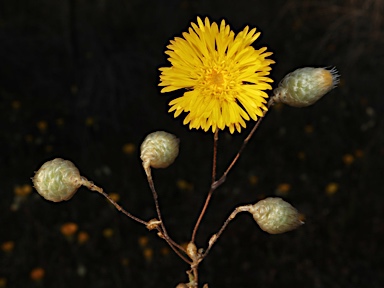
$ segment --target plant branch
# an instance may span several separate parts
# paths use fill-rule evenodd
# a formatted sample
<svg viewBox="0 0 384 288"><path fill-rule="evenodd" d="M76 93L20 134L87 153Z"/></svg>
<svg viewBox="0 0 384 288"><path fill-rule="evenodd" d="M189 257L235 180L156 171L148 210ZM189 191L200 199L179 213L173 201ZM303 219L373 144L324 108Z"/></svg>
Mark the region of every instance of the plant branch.
<svg viewBox="0 0 384 288"><path fill-rule="evenodd" d="M249 141L252 137L262 121L265 116L269 110L263 112L263 116L261 116L255 124L248 136L245 138L238 152L226 170L220 178L212 184L212 188L216 189L224 183L228 174L236 163ZM268 108L273 105L274 101L274 97L271 97L268 102L267 105Z"/></svg>
<svg viewBox="0 0 384 288"><path fill-rule="evenodd" d="M212 177L211 187L206 199L202 210L200 214L193 230L191 241L193 243L195 242L196 234L202 219L206 211L211 198L213 193L216 188L212 185L216 182L216 178L217 158L217 154L218 134L218 130L217 128L214 134L213 153Z"/></svg>
<svg viewBox="0 0 384 288"><path fill-rule="evenodd" d="M160 227L156 227L159 232L159 236L165 240L168 244L180 258L184 261L189 264L193 263L190 261L179 252L181 251L184 253L186 253L185 249L170 238L168 234L161 215L160 207L158 201L158 195L154 186L154 183L151 175L150 168L148 168L149 171L146 170L147 178L150 188L152 192L155 204L156 210L160 223Z"/></svg>
<svg viewBox="0 0 384 288"><path fill-rule="evenodd" d="M153 180L150 172L148 173L147 174L147 179L152 193L155 204L156 210L158 217L159 222L160 220L160 226L161 224L162 231L165 237L168 237L168 235L164 224L162 218L160 208L158 201L158 195L155 189Z"/></svg>
<svg viewBox="0 0 384 288"><path fill-rule="evenodd" d="M240 206L236 208L235 209L230 215L224 223L219 232L215 234L210 238L208 247L202 256L200 260L201 261L205 258L210 251L212 247L216 242L218 239L222 234L230 222L235 218L238 213L242 212L249 211L249 206L252 206L250 205L246 205L244 206Z"/></svg>
<svg viewBox="0 0 384 288"><path fill-rule="evenodd" d="M263 119L269 110L263 111L263 116L261 116L255 124L248 136L244 140L238 152L228 167L220 178L212 183L211 188L206 200L206 206L215 190L224 183L228 174L236 163L249 141L252 137L260 125ZM209 241L209 245L206 251L200 256L199 263L203 260L209 252L213 245L221 235L231 220L233 220L239 212L248 211L247 206L240 206L235 209L228 218L223 225L219 232L213 235ZM269 98L267 105L268 109L274 104L274 96Z"/></svg>
<svg viewBox="0 0 384 288"><path fill-rule="evenodd" d="M82 185L93 191L95 191L99 193L105 197L117 210L121 212L128 217L135 221L144 225L148 228L148 226L150 223L143 220L135 216L128 212L112 199L108 194L104 192L102 188L99 187L92 182L88 180L84 177L82 177L81 182ZM185 257L185 256L181 254L179 250L180 250L185 253L185 249L176 243L168 236L166 232L164 234L163 226L159 226L161 227L156 227L156 228L162 237L169 245L181 259L190 265L192 262ZM153 182L152 185L153 187ZM158 208L158 203L157 206Z"/></svg>
<svg viewBox="0 0 384 288"><path fill-rule="evenodd" d="M217 152L218 134L218 130L215 131L214 138L213 161L212 176L212 181L211 186L204 205L202 210L197 221L192 234L191 242L194 243L196 236L197 231L204 215L207 209L209 203L212 197L213 192L220 186L224 183L228 174L236 163L239 158L240 158L241 154L259 126L266 114L267 114L268 110L263 112L263 116L261 116L255 124L248 136L244 139L243 143L238 152L226 170L220 178L216 181L216 170ZM269 98L267 105L269 109L274 103L274 96Z"/></svg>
<svg viewBox="0 0 384 288"><path fill-rule="evenodd" d="M111 204L115 206L116 209L135 221L147 226L148 224L149 223L139 218L134 216L130 213L128 212L112 199L108 194L103 191L103 189L97 186L92 182L88 180L84 177L82 177L81 180L81 184L91 190L94 191L98 192L106 198Z"/></svg>

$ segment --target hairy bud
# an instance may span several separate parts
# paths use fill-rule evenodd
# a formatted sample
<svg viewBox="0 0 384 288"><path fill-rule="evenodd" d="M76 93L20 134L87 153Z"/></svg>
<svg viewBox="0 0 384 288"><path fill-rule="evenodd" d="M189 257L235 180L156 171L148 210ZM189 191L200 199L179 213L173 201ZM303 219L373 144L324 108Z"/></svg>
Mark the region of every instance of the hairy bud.
<svg viewBox="0 0 384 288"><path fill-rule="evenodd" d="M295 107L305 107L313 104L334 88L339 82L339 76L338 72L335 67L330 70L323 68L304 67L296 70L286 75L282 80L274 91L274 101L278 103L279 102Z"/></svg>
<svg viewBox="0 0 384 288"><path fill-rule="evenodd" d="M143 162L143 166L146 171L149 167L158 168L165 168L172 164L178 155L179 151L179 139L172 134L162 131L158 131L150 134L146 137L141 145L141 155L140 157Z"/></svg>
<svg viewBox="0 0 384 288"><path fill-rule="evenodd" d="M46 199L50 201L56 202L60 202L65 200L69 200L76 192L81 185L82 181L79 171L72 162L60 158L56 158L43 164L39 170L37 171L32 179L35 188L40 195Z"/></svg>
<svg viewBox="0 0 384 288"><path fill-rule="evenodd" d="M253 215L253 217L262 230L271 234L278 234L287 232L296 229L304 223L300 219L298 211L290 204L280 198L275 197L271 197L260 201L255 204L250 206L248 211Z"/></svg>

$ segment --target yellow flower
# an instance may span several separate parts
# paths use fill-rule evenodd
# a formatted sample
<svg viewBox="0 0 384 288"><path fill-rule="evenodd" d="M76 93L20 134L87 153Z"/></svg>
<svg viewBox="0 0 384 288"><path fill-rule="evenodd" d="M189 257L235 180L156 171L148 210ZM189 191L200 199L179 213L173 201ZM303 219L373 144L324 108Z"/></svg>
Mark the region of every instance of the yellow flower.
<svg viewBox="0 0 384 288"><path fill-rule="evenodd" d="M225 22L221 21L220 28L216 22L211 23L207 17L204 23L198 16L196 24L192 22L188 32L183 32L183 38L177 37L170 41L166 53L172 66L160 68L161 73L159 86L165 86L160 92L168 92L180 89L186 89L184 95L171 101L169 112L175 111L174 116L178 116L183 112L189 113L184 120L184 124L189 124L189 128L203 129L207 131L211 128L213 133L218 129L224 130L227 126L232 134L235 129L239 132L246 127L245 120L256 119L264 114L262 110L266 111L265 100L268 96L263 90L271 89L269 82L273 82L270 78L266 77L271 69L270 65L276 62L265 58L273 54L264 48L256 50L251 45L259 36L261 32L256 32L256 28L251 29L247 26L241 32L236 35Z"/></svg>

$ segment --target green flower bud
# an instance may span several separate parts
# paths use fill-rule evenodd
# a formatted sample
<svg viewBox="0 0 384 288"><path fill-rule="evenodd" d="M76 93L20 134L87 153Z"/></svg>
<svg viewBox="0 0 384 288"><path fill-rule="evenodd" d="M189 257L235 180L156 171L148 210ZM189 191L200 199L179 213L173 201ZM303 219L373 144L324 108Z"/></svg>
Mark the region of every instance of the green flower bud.
<svg viewBox="0 0 384 288"><path fill-rule="evenodd" d="M250 206L248 210L253 216L253 217L262 230L271 234L278 234L287 232L296 229L304 223L300 219L300 215L296 209L290 204L279 198L270 197L260 201L255 204Z"/></svg>
<svg viewBox="0 0 384 288"><path fill-rule="evenodd" d="M60 158L56 158L43 164L39 170L37 171L32 179L35 188L40 195L46 199L50 201L56 202L60 202L65 200L69 200L76 192L82 184L82 179L80 175L79 171L72 162Z"/></svg>
<svg viewBox="0 0 384 288"><path fill-rule="evenodd" d="M335 68L328 70L324 68L319 68L307 67L305 68L298 69L286 75L282 80L274 91L274 100L276 103L280 102L295 107L305 107L313 104L334 88L339 82L339 78L340 76Z"/></svg>
<svg viewBox="0 0 384 288"><path fill-rule="evenodd" d="M149 167L158 168L165 168L172 164L178 155L179 151L179 139L172 134L162 131L158 131L150 134L146 137L141 145L141 155L140 157L143 162L143 166L146 171Z"/></svg>

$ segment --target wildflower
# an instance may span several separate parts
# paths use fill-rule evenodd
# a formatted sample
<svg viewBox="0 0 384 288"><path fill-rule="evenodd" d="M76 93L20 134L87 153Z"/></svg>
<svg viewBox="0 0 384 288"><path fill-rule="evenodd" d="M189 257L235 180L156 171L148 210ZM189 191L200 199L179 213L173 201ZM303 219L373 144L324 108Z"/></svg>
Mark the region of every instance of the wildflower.
<svg viewBox="0 0 384 288"><path fill-rule="evenodd" d="M70 222L68 222L61 225L60 230L63 236L68 237L72 237L78 230L78 225L76 223Z"/></svg>
<svg viewBox="0 0 384 288"><path fill-rule="evenodd" d="M127 258L122 258L121 260L121 264L124 266L128 266L129 264L129 259Z"/></svg>
<svg viewBox="0 0 384 288"><path fill-rule="evenodd" d="M149 238L145 236L140 236L142 237L139 237L138 241L139 245L143 248L147 246L149 242Z"/></svg>
<svg viewBox="0 0 384 288"><path fill-rule="evenodd" d="M123 153L127 155L131 155L135 152L136 148L136 146L132 143L126 143L128 144L124 144L122 148Z"/></svg>
<svg viewBox="0 0 384 288"><path fill-rule="evenodd" d="M258 183L259 179L256 175L251 175L250 177L249 175L248 181L249 179L249 184L252 186L254 186Z"/></svg>
<svg viewBox="0 0 384 288"><path fill-rule="evenodd" d="M349 166L350 165L355 161L355 157L351 154L345 154L342 159L345 165Z"/></svg>
<svg viewBox="0 0 384 288"><path fill-rule="evenodd" d="M278 185L276 189L276 195L284 195L288 194L291 189L291 185L288 183L282 183Z"/></svg>
<svg viewBox="0 0 384 288"><path fill-rule="evenodd" d="M193 191L194 187L193 184L185 180L181 179L178 179L176 183L177 187L181 190L188 191Z"/></svg>
<svg viewBox="0 0 384 288"><path fill-rule="evenodd" d="M1 250L6 253L10 253L14 250L15 244L13 241L6 241L1 244Z"/></svg>
<svg viewBox="0 0 384 288"><path fill-rule="evenodd" d="M30 273L30 277L33 281L37 282L41 281L44 277L45 275L45 271L44 269L40 267L37 267L33 269Z"/></svg>
<svg viewBox="0 0 384 288"><path fill-rule="evenodd" d="M111 228L107 228L103 230L102 233L105 238L109 238L113 237L114 233L114 230Z"/></svg>
<svg viewBox="0 0 384 288"><path fill-rule="evenodd" d="M270 197L256 203L256 204L250 206L249 211L253 216L254 220L255 220L262 230L270 234L278 234L287 232L295 229L302 225L304 222L301 221L301 217L297 210L290 204L280 198L274 197Z"/></svg>
<svg viewBox="0 0 384 288"><path fill-rule="evenodd" d="M251 29L247 26L241 32L236 35L225 22L221 20L220 27L216 22L211 23L207 17L204 23L198 16L196 24L192 22L188 32L183 32L183 38L177 37L170 41L165 54L171 57L167 58L172 66L160 68L161 73L159 86L163 86L161 93L183 89L187 90L184 95L171 101L169 112L174 112L175 117L179 116L183 111L188 113L183 123L189 124L189 128L202 129L207 132L211 128L213 133L218 129L224 130L227 126L232 134L235 129L239 132L246 127L245 120L257 120L257 117L262 117L267 109L265 105L268 94L262 90L272 89L268 82L273 82L270 78L266 77L271 69L270 65L276 62L266 58L273 54L264 48L256 50L251 45L259 36L261 32L256 32L256 28Z"/></svg>
<svg viewBox="0 0 384 288"><path fill-rule="evenodd" d="M304 107L312 105L337 86L340 76L336 68L329 69L322 68L305 67L296 70L286 75L279 84L278 88L274 89L274 101L277 103L283 103L293 107Z"/></svg>
<svg viewBox="0 0 384 288"><path fill-rule="evenodd" d="M151 262L153 258L154 252L155 251L151 248L147 248L149 247L143 249L143 255L147 262Z"/></svg>
<svg viewBox="0 0 384 288"><path fill-rule="evenodd" d="M110 193L109 196L114 202L118 202L120 199L120 195L116 193Z"/></svg>
<svg viewBox="0 0 384 288"><path fill-rule="evenodd" d="M141 151L140 157L143 162L143 167L147 170L150 166L154 168L165 168L172 164L178 155L179 151L179 139L172 134L162 131L157 131L147 135L140 147Z"/></svg>
<svg viewBox="0 0 384 288"><path fill-rule="evenodd" d="M339 187L338 183L332 182L328 184L327 185L325 189L326 194L330 196L334 195L339 189Z"/></svg>
<svg viewBox="0 0 384 288"><path fill-rule="evenodd" d="M79 244L85 244L87 241L88 243L88 241L90 237L88 233L84 231L80 231L78 234L77 240Z"/></svg>
<svg viewBox="0 0 384 288"><path fill-rule="evenodd" d="M362 158L364 155L364 151L360 149L356 149L354 155L355 153L356 158Z"/></svg>
<svg viewBox="0 0 384 288"><path fill-rule="evenodd" d="M167 247L163 247L160 249L160 253L164 256L166 256L170 254L170 249Z"/></svg>
<svg viewBox="0 0 384 288"><path fill-rule="evenodd" d="M59 158L49 161L45 162L41 167L35 174L35 175L32 179L35 188L39 194L49 201L58 202L65 200L69 200L76 192L78 188L82 185L82 179L79 173L79 171L72 162Z"/></svg>
<svg viewBox="0 0 384 288"><path fill-rule="evenodd" d="M32 186L28 184L23 184L25 185L16 185L14 188L14 198L10 208L13 211L17 211L20 207L21 204L26 200L28 196L32 191Z"/></svg>
<svg viewBox="0 0 384 288"><path fill-rule="evenodd" d="M36 125L38 129L41 133L45 133L48 127L48 123L46 121L42 120L40 121L38 121Z"/></svg>

